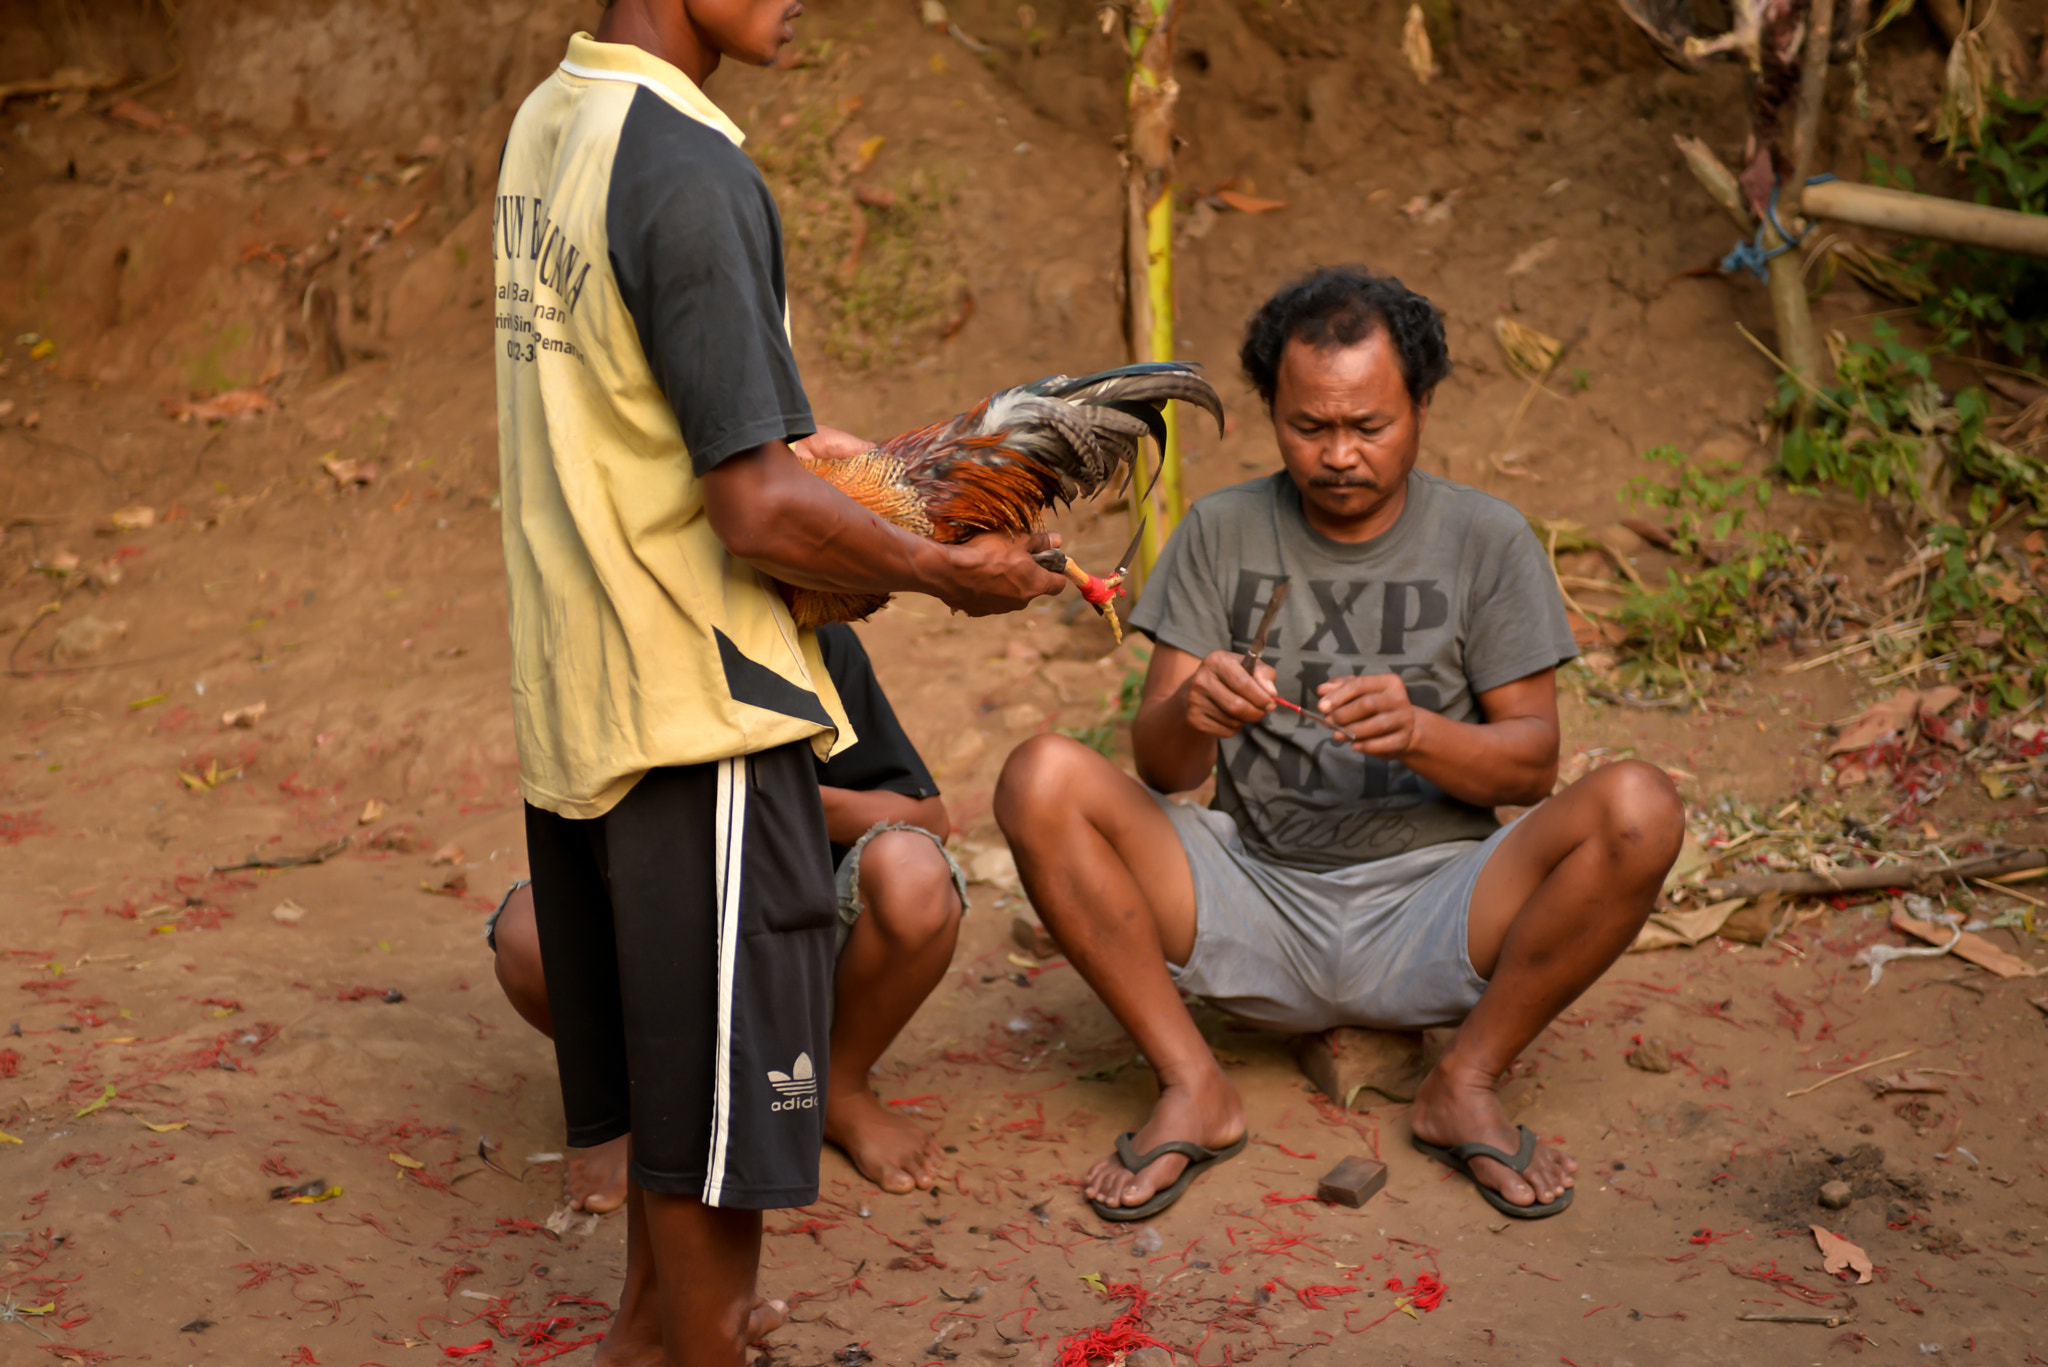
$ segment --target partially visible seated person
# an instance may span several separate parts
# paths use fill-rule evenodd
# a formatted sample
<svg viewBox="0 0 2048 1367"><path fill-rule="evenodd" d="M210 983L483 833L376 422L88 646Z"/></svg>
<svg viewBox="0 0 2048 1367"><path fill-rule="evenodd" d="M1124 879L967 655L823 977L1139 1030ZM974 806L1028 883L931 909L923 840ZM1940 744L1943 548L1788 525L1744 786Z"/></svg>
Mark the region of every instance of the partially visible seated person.
<svg viewBox="0 0 2048 1367"><path fill-rule="evenodd" d="M966 897L965 878L943 846L950 820L929 772L904 732L852 627L837 623L818 629L821 653L858 740L817 768L839 895L840 934L824 1100L825 1140L843 1150L863 1176L891 1194L933 1187L942 1153L929 1133L881 1104L869 1085L869 1071L943 976L951 961ZM553 1037L529 883L513 887L486 927L499 982L522 1019ZM573 1157L566 1183L570 1207L595 1212L615 1210L625 1200L628 1139L623 1136Z"/></svg>
<svg viewBox="0 0 2048 1367"><path fill-rule="evenodd" d="M1182 996L1204 998L1247 1022L1297 1033L1345 1025L1400 1029L1456 1025L1455 1039L1421 1085L1409 1115L1416 1146L1469 1176L1492 1205L1519 1218L1553 1215L1570 1204L1576 1161L1509 1121L1493 1089L1518 1054L1624 952L1645 920L1683 837L1683 807L1664 772L1635 760L1606 766L1555 794L1560 743L1555 670L1577 654L1551 566L1525 519L1508 503L1415 468L1434 389L1450 370L1441 317L1427 298L1363 269L1320 269L1282 288L1250 321L1240 360L1267 406L1284 470L1202 498L1174 531L1131 619L1156 645L1131 733L1139 782L1087 747L1055 734L1030 739L1006 761L995 805L1030 898L1052 935L1154 1067L1161 1090L1151 1117L1087 1174L1083 1190L1104 1219L1139 1219L1166 1208L1199 1171L1239 1150L1248 1134L1243 1105L1192 1021ZM1167 800L1215 774L1215 802L1206 809ZM1244 664L1279 586L1289 586L1251 671ZM1500 806L1534 807L1503 828Z"/></svg>

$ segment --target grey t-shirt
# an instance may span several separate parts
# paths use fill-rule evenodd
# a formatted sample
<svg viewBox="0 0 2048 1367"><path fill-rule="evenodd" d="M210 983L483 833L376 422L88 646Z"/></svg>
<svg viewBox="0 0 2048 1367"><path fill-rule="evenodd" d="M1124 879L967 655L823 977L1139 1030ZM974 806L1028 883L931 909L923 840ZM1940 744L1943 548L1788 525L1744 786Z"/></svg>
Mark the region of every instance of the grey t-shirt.
<svg viewBox="0 0 2048 1367"><path fill-rule="evenodd" d="M1482 722L1476 695L1571 660L1578 654L1551 566L1526 520L1509 503L1419 470L1410 474L1404 510L1392 529L1365 543L1330 541L1308 526L1292 479L1284 472L1214 492L1196 503L1173 534L1130 621L1154 640L1201 658L1216 649L1246 651L1276 584L1291 579L1292 588L1269 634L1264 659L1276 668L1279 695L1313 711L1318 684L1337 676L1394 672L1403 676L1412 703L1457 721ZM1324 728L1280 708L1221 744L1214 807L1234 817L1248 851L1276 863L1313 871L1344 867L1447 841L1483 838L1498 827L1491 810L1459 801L1399 763L1361 755Z"/></svg>

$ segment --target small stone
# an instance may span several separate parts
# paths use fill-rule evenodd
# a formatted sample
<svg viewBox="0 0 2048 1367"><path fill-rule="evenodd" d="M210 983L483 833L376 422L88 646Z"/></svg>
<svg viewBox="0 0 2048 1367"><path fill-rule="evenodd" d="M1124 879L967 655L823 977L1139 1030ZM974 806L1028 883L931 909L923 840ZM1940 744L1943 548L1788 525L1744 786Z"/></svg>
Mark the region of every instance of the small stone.
<svg viewBox="0 0 2048 1367"><path fill-rule="evenodd" d="M1148 1346L1129 1351L1124 1357L1125 1367L1174 1367L1175 1359L1173 1354L1165 1348Z"/></svg>
<svg viewBox="0 0 2048 1367"><path fill-rule="evenodd" d="M1853 1199L1853 1190L1847 1182L1840 1180L1832 1180L1822 1185L1819 1191L1819 1202L1823 1207L1833 1210L1839 1210L1847 1207Z"/></svg>
<svg viewBox="0 0 2048 1367"><path fill-rule="evenodd" d="M1664 1074L1672 1071L1673 1063L1669 1046L1659 1038L1653 1036L1649 1038L1626 1056L1626 1061L1629 1066L1645 1072Z"/></svg>
<svg viewBox="0 0 2048 1367"><path fill-rule="evenodd" d="M1012 938L1019 948L1039 959L1051 959L1059 953L1058 946L1046 929L1036 921L1022 915L1013 917L1011 926Z"/></svg>

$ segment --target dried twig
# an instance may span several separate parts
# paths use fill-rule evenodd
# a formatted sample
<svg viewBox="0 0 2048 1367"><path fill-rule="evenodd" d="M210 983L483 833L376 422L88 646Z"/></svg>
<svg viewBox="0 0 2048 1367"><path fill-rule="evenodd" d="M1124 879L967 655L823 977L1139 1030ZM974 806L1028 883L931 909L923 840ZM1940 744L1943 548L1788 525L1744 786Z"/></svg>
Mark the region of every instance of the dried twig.
<svg viewBox="0 0 2048 1367"><path fill-rule="evenodd" d="M1918 1049L1908 1049L1880 1059L1867 1062L1831 1075L1808 1087L1785 1093L1786 1098L1796 1097L1808 1094L1841 1079L1881 1065L1899 1060L1918 1052Z"/></svg>
<svg viewBox="0 0 2048 1367"><path fill-rule="evenodd" d="M210 872L216 874L252 869L282 869L322 863L343 851L350 843L349 837L345 835L306 854L276 858L253 857L235 864L211 867Z"/></svg>
<svg viewBox="0 0 2048 1367"><path fill-rule="evenodd" d="M1752 874L1708 881L1697 885L1702 895L1712 901L1776 892L1789 897L1932 885L1940 882L1992 877L2011 872L2048 866L2048 849L2031 849L1986 856L1953 864L1925 861L1873 866L1827 873Z"/></svg>

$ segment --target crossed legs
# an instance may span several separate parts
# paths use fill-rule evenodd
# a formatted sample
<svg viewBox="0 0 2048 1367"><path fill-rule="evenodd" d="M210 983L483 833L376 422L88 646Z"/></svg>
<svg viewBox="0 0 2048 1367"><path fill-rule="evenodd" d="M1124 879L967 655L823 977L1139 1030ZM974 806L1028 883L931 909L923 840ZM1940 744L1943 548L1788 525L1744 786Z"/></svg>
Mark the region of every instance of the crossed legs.
<svg viewBox="0 0 2048 1367"><path fill-rule="evenodd" d="M1502 841L1480 875L1468 916L1468 954L1490 985L1419 1092L1410 1119L1417 1136L1441 1146L1476 1140L1514 1151L1518 1140L1491 1088L1521 1050L1624 951L1647 916L1682 837L1682 808L1668 779L1653 766L1630 760L1595 772L1529 813ZM1028 741L1009 757L994 804L1030 898L1061 948L1136 1042L1160 1078L1161 1098L1132 1145L1141 1152L1167 1139L1189 1139L1214 1148L1234 1141L1246 1129L1242 1105L1182 1004L1166 967L1188 961L1196 930L1192 877L1174 829L1148 792L1102 757L1067 738L1047 736ZM1474 1160L1475 1177L1515 1204L1546 1203L1572 1185L1575 1162L1542 1146L1524 1178L1487 1159ZM1187 1160L1168 1155L1135 1175L1110 1157L1087 1174L1084 1194L1107 1205L1137 1206L1178 1177Z"/></svg>

